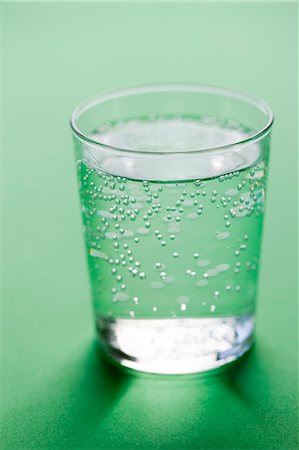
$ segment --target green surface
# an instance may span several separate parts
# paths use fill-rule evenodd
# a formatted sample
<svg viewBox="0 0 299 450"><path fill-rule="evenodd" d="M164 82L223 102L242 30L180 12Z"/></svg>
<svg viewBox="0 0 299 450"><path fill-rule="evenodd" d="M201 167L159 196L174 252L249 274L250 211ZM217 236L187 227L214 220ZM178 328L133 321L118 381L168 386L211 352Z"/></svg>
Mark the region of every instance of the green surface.
<svg viewBox="0 0 299 450"><path fill-rule="evenodd" d="M4 367L2 378L3 448L8 449L234 449L296 449L297 349L296 279L297 273L296 249L297 209L296 162L297 92L297 50L295 46L297 26L297 6L293 4L121 4L14 4L4 5L4 169L4 301L2 322ZM241 88L265 98L274 109L277 121L274 125L257 322L257 344L247 358L227 372L192 378L159 379L120 374L100 359L93 341L93 327L81 228L72 144L68 123L69 113L77 102L104 89L140 83L178 81L205 82Z"/></svg>

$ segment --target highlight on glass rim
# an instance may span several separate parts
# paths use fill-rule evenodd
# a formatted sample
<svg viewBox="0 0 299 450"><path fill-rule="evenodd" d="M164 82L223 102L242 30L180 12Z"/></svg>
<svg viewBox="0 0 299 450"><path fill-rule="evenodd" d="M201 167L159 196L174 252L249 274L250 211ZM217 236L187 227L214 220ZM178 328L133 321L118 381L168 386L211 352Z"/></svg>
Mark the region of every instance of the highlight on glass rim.
<svg viewBox="0 0 299 450"><path fill-rule="evenodd" d="M270 134L273 122L273 112L265 102L249 94L232 89L195 84L159 84L133 87L101 94L81 104L73 113L71 123L74 139L85 240L97 334L101 348L113 360L123 366L140 371L158 374L190 374L214 369L237 359L251 347L253 340L255 307L267 182Z"/></svg>

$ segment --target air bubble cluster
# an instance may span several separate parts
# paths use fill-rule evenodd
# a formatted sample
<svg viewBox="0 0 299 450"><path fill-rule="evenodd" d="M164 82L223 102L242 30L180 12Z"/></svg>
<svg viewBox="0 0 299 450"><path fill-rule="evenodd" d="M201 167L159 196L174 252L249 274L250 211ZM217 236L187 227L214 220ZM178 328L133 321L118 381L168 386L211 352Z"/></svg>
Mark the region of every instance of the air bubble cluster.
<svg viewBox="0 0 299 450"><path fill-rule="evenodd" d="M88 249L88 260L93 288L95 308L104 314L120 315L135 319L147 314L154 313L156 317L180 317L180 315L217 314L229 315L230 308L240 310L254 300L259 260L259 245L264 207L266 164L262 159L254 167L225 174L211 179L167 182L130 179L105 173L95 163L87 151L77 164L80 181L80 190L85 236ZM99 132L104 133L113 126L106 124Z"/></svg>

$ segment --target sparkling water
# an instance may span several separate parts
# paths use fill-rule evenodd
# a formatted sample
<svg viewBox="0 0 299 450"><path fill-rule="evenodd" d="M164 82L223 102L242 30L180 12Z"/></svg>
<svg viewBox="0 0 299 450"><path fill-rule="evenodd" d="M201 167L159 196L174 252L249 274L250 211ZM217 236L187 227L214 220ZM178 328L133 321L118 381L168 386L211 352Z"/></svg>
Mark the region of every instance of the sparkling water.
<svg viewBox="0 0 299 450"><path fill-rule="evenodd" d="M84 156L78 163L82 209L94 306L101 343L110 354L124 365L149 372L170 373L187 373L213 368L237 357L250 347L253 325L253 313L256 294L261 232L263 215L266 162L261 156L261 151L258 142L242 153L243 147L224 154L205 151L245 139L251 134L239 124L207 118L201 120L176 118L160 120L150 118L124 123L101 126L92 137L109 147L100 152L95 146L85 144ZM157 161L152 152L161 153L161 159ZM144 153L127 152L126 148ZM113 147L121 149L116 156ZM200 177L194 177L194 173L201 173Z"/></svg>

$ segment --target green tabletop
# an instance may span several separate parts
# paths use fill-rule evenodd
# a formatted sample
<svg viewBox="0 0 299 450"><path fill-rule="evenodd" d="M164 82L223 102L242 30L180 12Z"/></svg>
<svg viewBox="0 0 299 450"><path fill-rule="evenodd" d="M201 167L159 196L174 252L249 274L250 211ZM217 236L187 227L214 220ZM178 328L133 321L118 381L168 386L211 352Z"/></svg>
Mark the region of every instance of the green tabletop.
<svg viewBox="0 0 299 450"><path fill-rule="evenodd" d="M1 410L3 422L2 449L297 449L297 316L296 312L297 240L296 130L297 126L297 53L296 49L297 5L290 3L118 3L7 3L2 6L4 18L4 86L3 205L4 296L2 322L3 365ZM87 272L85 262L71 135L67 121L71 110L79 101L102 90L130 85L163 81L201 82L240 88L262 97L272 106L276 117L272 141L271 163L257 317L256 345L244 359L228 369L206 375L169 378L121 373L102 359L95 343Z"/></svg>

